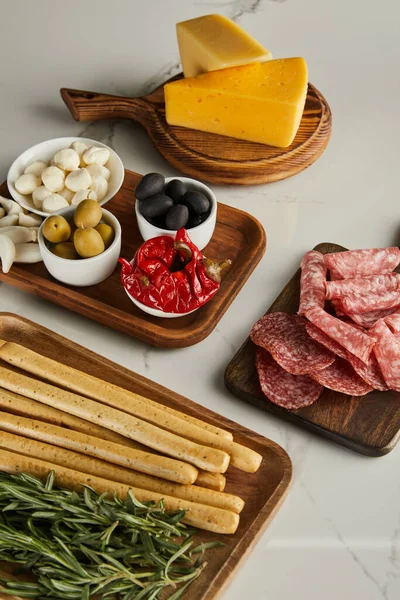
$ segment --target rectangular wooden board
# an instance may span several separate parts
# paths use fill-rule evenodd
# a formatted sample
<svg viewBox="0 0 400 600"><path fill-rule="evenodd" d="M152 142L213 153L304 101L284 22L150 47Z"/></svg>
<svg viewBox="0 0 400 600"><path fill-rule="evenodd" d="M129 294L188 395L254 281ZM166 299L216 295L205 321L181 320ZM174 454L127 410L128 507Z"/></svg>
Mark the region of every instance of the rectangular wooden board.
<svg viewBox="0 0 400 600"><path fill-rule="evenodd" d="M261 466L256 474L248 474L233 467L228 468L226 491L240 496L247 502L241 515L239 528L235 534L224 536L203 532L197 536L198 542L219 539L225 543L225 547L212 549L207 555L208 566L203 573L190 588L187 597L191 600L214 600L227 586L234 572L249 553L279 508L285 497L291 479L292 469L291 462L285 451L275 443L208 409L112 362L22 317L3 312L0 316L0 339L16 342L42 354L120 386L214 424L233 432L235 441L254 449L264 457ZM11 597L0 594L0 600L7 600Z"/></svg>
<svg viewBox="0 0 400 600"><path fill-rule="evenodd" d="M362 397L352 397L326 389L316 403L308 407L292 411L288 411L270 402L261 391L255 366L255 344L248 338L229 364L225 373L225 384L234 395L266 411L271 412L360 453L372 456L382 456L391 451L397 443L400 433L400 394L393 391L384 392L374 391ZM267 312L285 312L293 314L298 310L300 290L300 268L275 301ZM329 243L322 243L314 249L324 254L346 250L343 247Z"/></svg>
<svg viewBox="0 0 400 600"><path fill-rule="evenodd" d="M205 256L216 259L230 258L233 264L225 274L219 291L210 302L196 311L184 317L169 319L153 317L137 308L127 296L120 281L120 269L119 264L108 279L95 286L85 287L68 286L57 281L48 272L42 262L33 265L15 264L7 275L0 272L0 279L33 294L153 345L172 348L189 346L200 342L210 334L246 282L265 252L266 239L263 227L253 216L218 202L217 222L213 238L204 251ZM121 189L106 206L118 219L122 228L122 246L121 255L129 260L133 258L136 250L143 241L138 229L134 212L134 190L142 175L125 170L125 178ZM0 195L10 196L5 183L0 188Z"/></svg>

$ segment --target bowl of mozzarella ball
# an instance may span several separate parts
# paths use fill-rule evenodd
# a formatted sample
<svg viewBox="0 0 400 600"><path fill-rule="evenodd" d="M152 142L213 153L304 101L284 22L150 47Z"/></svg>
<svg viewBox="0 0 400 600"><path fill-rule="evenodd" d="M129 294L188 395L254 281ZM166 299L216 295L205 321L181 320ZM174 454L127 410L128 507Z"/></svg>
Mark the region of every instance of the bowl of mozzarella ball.
<svg viewBox="0 0 400 600"><path fill-rule="evenodd" d="M42 216L47 216L70 206L74 206L87 199L95 200L102 206L116 194L122 185L124 177L124 169L121 159L110 147L91 139L76 137L63 137L42 142L28 149L15 160L8 171L7 184L11 195L23 208Z"/></svg>

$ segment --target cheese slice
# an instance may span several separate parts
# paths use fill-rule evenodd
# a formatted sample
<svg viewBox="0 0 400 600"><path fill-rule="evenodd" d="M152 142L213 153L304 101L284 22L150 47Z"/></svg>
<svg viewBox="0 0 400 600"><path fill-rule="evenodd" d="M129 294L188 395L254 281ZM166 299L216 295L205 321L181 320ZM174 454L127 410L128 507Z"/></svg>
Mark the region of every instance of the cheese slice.
<svg viewBox="0 0 400 600"><path fill-rule="evenodd" d="M308 75L306 61L302 58L288 58L253 64L206 73L194 78L185 78L165 85L166 119L170 125L175 125L280 147L288 147L294 139L300 123L306 98Z"/></svg>
<svg viewBox="0 0 400 600"><path fill-rule="evenodd" d="M176 27L180 56L185 77L193 77L202 73L250 63L266 61L272 59L272 54L233 21L221 15L211 14L178 23Z"/></svg>

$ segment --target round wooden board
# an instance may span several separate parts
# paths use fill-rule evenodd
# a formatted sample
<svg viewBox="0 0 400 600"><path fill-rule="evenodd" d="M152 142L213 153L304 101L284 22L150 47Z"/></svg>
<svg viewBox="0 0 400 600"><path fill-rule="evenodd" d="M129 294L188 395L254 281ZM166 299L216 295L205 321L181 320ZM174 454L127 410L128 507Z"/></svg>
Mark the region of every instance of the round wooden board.
<svg viewBox="0 0 400 600"><path fill-rule="evenodd" d="M158 150L168 162L185 175L216 184L230 184L249 185L270 183L290 177L300 172L315 162L326 148L330 138L332 126L332 117L330 108L324 97L313 85L309 84L305 108L298 132L292 144L286 148L279 148L181 127L171 126L166 122L163 85L150 94L141 98L126 98L62 88L61 95L76 120L90 120L124 118L129 118L140 123L145 127Z"/></svg>

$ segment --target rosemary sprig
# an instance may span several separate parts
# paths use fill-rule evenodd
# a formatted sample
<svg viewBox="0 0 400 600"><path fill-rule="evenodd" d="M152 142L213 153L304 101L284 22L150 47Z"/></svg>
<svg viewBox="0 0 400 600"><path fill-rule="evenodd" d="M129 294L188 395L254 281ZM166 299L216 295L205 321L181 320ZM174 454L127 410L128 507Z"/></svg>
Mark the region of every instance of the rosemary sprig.
<svg viewBox="0 0 400 600"><path fill-rule="evenodd" d="M170 590L169 600L181 598L188 586L199 576L206 564L200 560L207 549L224 544L211 542L193 548L193 530L188 528L181 522L186 512L167 513L162 502L141 503L129 492L125 501L115 495L109 499L106 494L99 495L88 486L81 494L57 488L55 484L55 473L51 471L45 483L28 474L9 474L0 472L0 560L21 564L17 572L32 572L36 582L17 581L0 578L1 593L24 598L87 600L94 596L100 600L114 598L121 600L157 600L165 590ZM200 554L196 559L192 559L192 554Z"/></svg>

